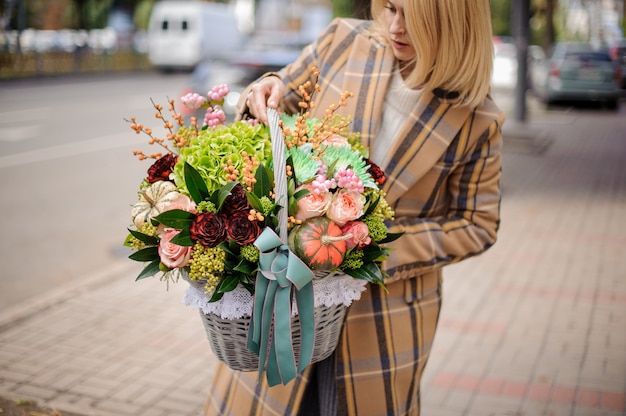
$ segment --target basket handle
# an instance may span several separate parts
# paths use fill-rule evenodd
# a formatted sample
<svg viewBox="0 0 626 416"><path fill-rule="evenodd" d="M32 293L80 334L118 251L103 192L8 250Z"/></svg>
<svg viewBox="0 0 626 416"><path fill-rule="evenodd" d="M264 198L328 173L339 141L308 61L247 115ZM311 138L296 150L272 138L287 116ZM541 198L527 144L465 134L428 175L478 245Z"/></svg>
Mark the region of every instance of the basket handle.
<svg viewBox="0 0 626 416"><path fill-rule="evenodd" d="M267 113L272 146L273 166L275 185L276 199L276 203L282 207L278 212L278 234L280 239L283 244L287 244L287 228L288 206L287 180L286 171L285 146L283 133L279 123L280 119L278 112L272 108L267 108Z"/></svg>

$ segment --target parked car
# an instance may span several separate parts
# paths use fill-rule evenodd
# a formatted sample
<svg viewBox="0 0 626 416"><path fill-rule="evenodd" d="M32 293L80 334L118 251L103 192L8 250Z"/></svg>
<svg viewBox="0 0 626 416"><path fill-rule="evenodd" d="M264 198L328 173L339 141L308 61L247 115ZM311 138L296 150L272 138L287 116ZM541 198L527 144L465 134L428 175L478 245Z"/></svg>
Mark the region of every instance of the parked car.
<svg viewBox="0 0 626 416"><path fill-rule="evenodd" d="M517 73L518 69L517 58L517 49L513 43L494 43L494 50L493 69L491 81L492 88L514 89L517 83Z"/></svg>
<svg viewBox="0 0 626 416"><path fill-rule="evenodd" d="M166 71L176 69L193 70L200 61L207 58L213 59L222 58L241 48L245 40L245 36L238 29L236 13L234 8L227 4L192 1L160 1L155 4L151 12L147 36L148 44L148 58L153 67Z"/></svg>
<svg viewBox="0 0 626 416"><path fill-rule="evenodd" d="M621 40L623 41L619 42L610 49L611 56L620 68L621 74L620 86L622 89L626 89L626 40Z"/></svg>
<svg viewBox="0 0 626 416"><path fill-rule="evenodd" d="M620 96L619 84L621 80L620 69L611 58L607 50L594 49L591 45L583 43L556 43L551 56L547 59L532 60L531 75L533 91L543 102L549 105L561 101L585 102L594 101L602 102L612 109L618 109Z"/></svg>
<svg viewBox="0 0 626 416"><path fill-rule="evenodd" d="M518 62L517 49L514 43L499 41L501 42L494 42L494 51L493 70L491 80L492 87L496 89L507 89L512 90L516 88L518 75ZM526 88L531 89L532 80L530 74L530 69L533 59L537 60L537 57L545 57L543 50L540 46L534 45L529 45L527 52L527 61Z"/></svg>

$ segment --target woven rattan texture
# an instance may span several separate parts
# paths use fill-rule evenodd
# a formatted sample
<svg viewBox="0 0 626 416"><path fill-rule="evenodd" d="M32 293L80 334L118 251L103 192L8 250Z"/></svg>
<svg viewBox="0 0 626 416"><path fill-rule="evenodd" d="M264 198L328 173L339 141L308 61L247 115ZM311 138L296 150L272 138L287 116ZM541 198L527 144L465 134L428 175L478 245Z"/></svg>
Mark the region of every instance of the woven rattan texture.
<svg viewBox="0 0 626 416"><path fill-rule="evenodd" d="M233 320L225 320L214 314L206 314L200 313L212 351L216 357L234 370L245 371L259 371L259 357L247 348L247 340L251 317ZM343 305L336 305L331 307L320 307L314 309L315 329L315 335L312 362L318 362L330 356L337 346L347 308ZM296 363L299 363L300 347L300 323L299 316L294 316L291 321L292 329L292 341Z"/></svg>

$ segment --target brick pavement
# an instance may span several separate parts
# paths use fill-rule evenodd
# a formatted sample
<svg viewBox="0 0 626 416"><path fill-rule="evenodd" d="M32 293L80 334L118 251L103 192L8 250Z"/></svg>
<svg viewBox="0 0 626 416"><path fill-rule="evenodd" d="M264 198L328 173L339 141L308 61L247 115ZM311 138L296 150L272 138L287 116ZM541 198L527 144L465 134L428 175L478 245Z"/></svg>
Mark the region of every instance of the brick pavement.
<svg viewBox="0 0 626 416"><path fill-rule="evenodd" d="M626 273L620 266L626 244L626 137L626 117L595 110L530 113L532 132L549 133L534 143L516 138L512 131L505 136L502 225L498 243L487 254L447 268L444 286L445 298L439 330L423 384L423 415L428 416L541 416L625 416L626 364ZM0 315L0 397L34 399L63 410L91 416L199 416L214 363L197 314L179 303L185 284L171 285L168 292L158 279L133 282L138 267L121 258L107 273L86 277L84 281Z"/></svg>

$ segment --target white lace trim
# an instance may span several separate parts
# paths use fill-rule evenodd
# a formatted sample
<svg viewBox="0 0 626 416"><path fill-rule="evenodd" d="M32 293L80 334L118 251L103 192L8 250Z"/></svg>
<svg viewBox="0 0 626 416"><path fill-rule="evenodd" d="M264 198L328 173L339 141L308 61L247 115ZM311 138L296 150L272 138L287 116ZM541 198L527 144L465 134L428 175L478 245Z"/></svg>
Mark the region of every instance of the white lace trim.
<svg viewBox="0 0 626 416"><path fill-rule="evenodd" d="M182 303L199 310L206 314L211 313L218 315L223 319L239 319L252 314L253 297L244 287L238 286L233 291L225 293L222 299L216 302L209 302L209 296L197 288L190 286L183 296ZM365 289L367 282L360 279L356 279L344 274L333 274L333 275L313 280L314 299L315 308L323 306L329 307L335 305L343 304L347 307L354 301L360 299L362 293ZM297 315L297 309L293 307L293 316Z"/></svg>

